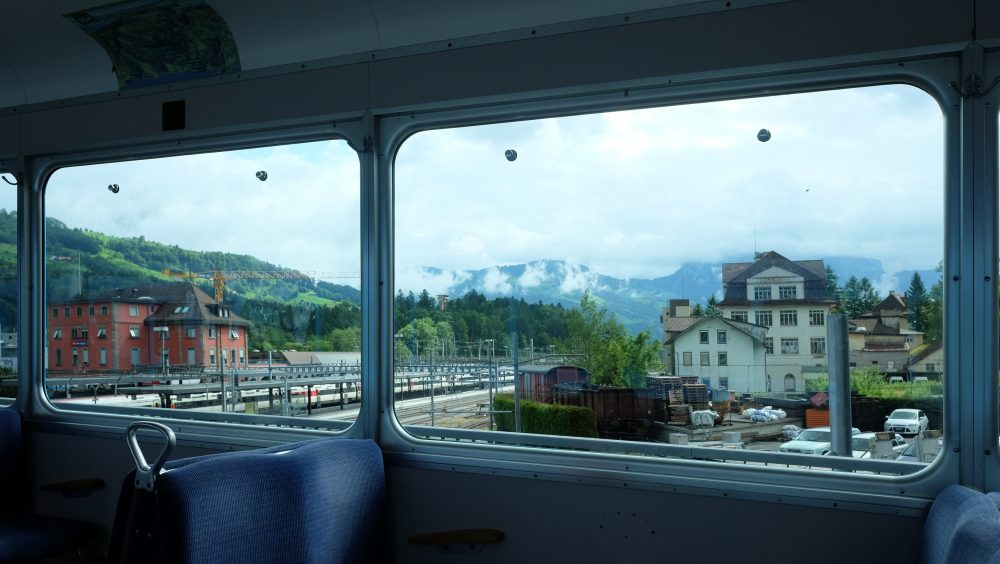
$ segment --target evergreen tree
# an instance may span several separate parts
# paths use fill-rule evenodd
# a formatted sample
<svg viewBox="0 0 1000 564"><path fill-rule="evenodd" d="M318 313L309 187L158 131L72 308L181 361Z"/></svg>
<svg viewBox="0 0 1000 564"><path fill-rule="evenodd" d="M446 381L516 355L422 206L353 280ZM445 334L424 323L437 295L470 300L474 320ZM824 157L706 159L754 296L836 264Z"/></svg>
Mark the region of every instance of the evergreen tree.
<svg viewBox="0 0 1000 564"><path fill-rule="evenodd" d="M869 313L882 301L869 278L864 277L859 280L856 276L852 275L842 290L840 299L842 308L849 318L856 318Z"/></svg>
<svg viewBox="0 0 1000 564"><path fill-rule="evenodd" d="M707 304L704 310L704 316L721 316L722 313L718 306L719 301L714 294L707 299Z"/></svg>
<svg viewBox="0 0 1000 564"><path fill-rule="evenodd" d="M838 286L839 278L831 266L828 263L825 267L826 276L825 281L825 289L828 297L837 301L830 311L833 313L842 313L844 312L841 301L843 290Z"/></svg>
<svg viewBox="0 0 1000 564"><path fill-rule="evenodd" d="M908 289L906 293L907 317L911 328L918 331L925 331L924 306L928 298L927 292L923 282L918 272L914 272Z"/></svg>

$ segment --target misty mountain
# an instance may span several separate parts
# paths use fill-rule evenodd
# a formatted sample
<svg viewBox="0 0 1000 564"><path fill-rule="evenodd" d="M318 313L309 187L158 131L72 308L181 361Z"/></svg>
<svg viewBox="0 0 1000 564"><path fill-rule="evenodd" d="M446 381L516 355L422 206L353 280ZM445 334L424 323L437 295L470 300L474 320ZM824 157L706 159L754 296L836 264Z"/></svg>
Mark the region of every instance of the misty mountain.
<svg viewBox="0 0 1000 564"><path fill-rule="evenodd" d="M473 289L491 298L506 296L519 297L530 303L556 303L575 308L587 290L631 331L636 332L649 328L658 336L660 331L659 318L662 309L670 299L683 298L704 305L712 294L722 298L722 263L689 262L670 275L649 279L637 278L621 279L601 274L584 265L578 265L558 260L539 260L528 263L454 272L449 277L455 281L443 292L453 296L460 296ZM840 256L822 259L834 269L841 286L853 275L859 278L868 277L884 297L890 289L901 294L907 290L914 270L887 273L878 259ZM929 269L917 271L928 289L940 278L940 273ZM423 272L438 278L445 271L428 266ZM750 257L740 257L726 262L750 262ZM405 291L419 292L422 288L401 288Z"/></svg>

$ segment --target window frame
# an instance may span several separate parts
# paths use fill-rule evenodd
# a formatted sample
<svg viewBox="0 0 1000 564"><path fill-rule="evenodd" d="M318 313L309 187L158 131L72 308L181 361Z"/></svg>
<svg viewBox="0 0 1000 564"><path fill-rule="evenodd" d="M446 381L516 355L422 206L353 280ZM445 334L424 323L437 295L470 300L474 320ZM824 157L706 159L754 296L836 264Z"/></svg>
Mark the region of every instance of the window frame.
<svg viewBox="0 0 1000 564"><path fill-rule="evenodd" d="M374 155L361 157L370 159L371 167L362 169L362 177L377 170L381 173L379 180L367 180L364 199L377 197L386 204L375 207L370 201L362 204L363 226L374 232L377 218L379 236L362 238L362 261L381 256L381 262L362 263L363 291L367 291L366 304L380 303L380 310L368 309L363 312L362 340L369 346L362 353L367 363L365 384L375 389L377 382L373 370L375 354L382 365L391 365L392 333L387 328L376 329L373 325L392 326L390 313L385 306L392 303L392 200L391 161L404 139L418 129L471 123L531 114L533 108L541 107L538 117L594 109L624 109L619 95L611 102L603 91L589 102L573 97L554 102L540 99L524 105L513 103L493 113L489 105L470 110L436 107L404 116L412 123L404 124L403 116L377 117L380 134L376 139L378 164ZM378 405L369 405L363 424L373 434L378 419L381 444L389 458L398 461L424 457L423 465L432 466L451 456L465 469L476 471L500 467L496 472L516 474L515 464L542 466L558 462L568 475L574 475L574 468L579 467L579 475L589 477L600 472L596 479L619 475L622 460L636 460L612 447L610 453L557 451L543 453L507 446L499 450L493 445L445 444L441 441L428 441L407 433L393 419L391 394L381 390ZM657 103L697 102L732 96L826 88L844 86L876 84L888 77L923 88L945 107L955 106L954 96L942 87L954 73L954 64L944 66L949 72L913 71L914 64L897 70L895 64L858 65L852 67L818 72L779 74L745 80L735 72L718 74L707 83L688 88L680 84L634 92L627 104L636 106ZM714 475L736 477L725 487L739 496L771 500L771 494L782 491L807 490L818 481L797 473L766 469L757 478L739 469L712 467ZM691 475L691 466L682 461L638 459L632 470L646 472L648 488L660 488L666 483L679 483ZM853 490L859 503L864 503L863 493L885 492L884 481L874 485L872 480L854 477L847 481L825 475L821 483L834 489ZM958 291L946 290L948 339L959 337ZM944 187L948 204L945 210L946 219L954 224L959 217L955 182L950 176ZM952 234L946 234L945 263L958 269L961 252ZM944 117L946 150L954 153L957 127L954 118ZM908 489L907 497L935 491L935 485L927 486L925 477L919 477ZM569 449L576 445L592 445L596 448L607 448L604 442L579 441L556 442ZM948 350L945 363L949 370L958 367L957 354ZM926 506L915 502L900 501L916 515ZM39 167L32 182L37 184L49 170ZM952 402L957 402L956 383L947 390ZM287 430L268 430L272 437L289 436ZM192 427L198 429L213 429L196 421ZM240 431L239 425L215 432L220 435L233 429ZM644 446L626 445L646 453ZM956 423L959 416L953 415L948 421ZM113 419L104 414L102 422ZM375 280L385 285L379 289ZM30 314L37 322L36 311Z"/></svg>

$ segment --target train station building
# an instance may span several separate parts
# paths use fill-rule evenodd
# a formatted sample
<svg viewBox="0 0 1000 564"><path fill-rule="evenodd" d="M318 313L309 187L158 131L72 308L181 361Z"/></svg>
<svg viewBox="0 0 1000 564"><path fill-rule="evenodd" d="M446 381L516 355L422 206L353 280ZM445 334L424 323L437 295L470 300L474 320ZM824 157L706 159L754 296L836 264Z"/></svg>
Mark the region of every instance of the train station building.
<svg viewBox="0 0 1000 564"><path fill-rule="evenodd" d="M220 361L225 368L239 369L247 366L248 335L249 321L233 313L230 307L217 302L197 286L189 283L169 283L136 288L116 289L99 296L47 304L46 356L47 368L50 373L158 371L218 368Z"/></svg>

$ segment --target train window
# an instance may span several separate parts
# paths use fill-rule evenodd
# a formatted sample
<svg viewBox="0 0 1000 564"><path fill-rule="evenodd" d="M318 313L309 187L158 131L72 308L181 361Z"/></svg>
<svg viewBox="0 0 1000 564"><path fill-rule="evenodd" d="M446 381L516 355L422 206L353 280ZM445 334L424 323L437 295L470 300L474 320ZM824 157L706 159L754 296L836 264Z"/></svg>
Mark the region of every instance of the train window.
<svg viewBox="0 0 1000 564"><path fill-rule="evenodd" d="M914 443L925 429L941 430L943 373L925 370L941 363L941 264L944 248L943 116L935 99L909 84L874 86L419 131L402 143L395 160L395 415L414 436L671 456L656 446L679 442L717 449L711 460L747 460L747 451L774 451L772 462L830 451L829 443L796 445L791 440L800 429L829 426L828 315L846 313L849 331L840 335L850 351L853 425L861 432L899 433ZM915 423L887 418L890 414L915 407L927 415ZM797 458L794 464L830 469L834 457ZM567 441L563 436L596 437L607 441ZM877 457L890 460L899 454L890 447ZM856 464L842 457L834 466Z"/></svg>
<svg viewBox="0 0 1000 564"><path fill-rule="evenodd" d="M47 310L95 308L108 317L47 317L46 390L57 408L107 412L146 413L170 417L332 429L346 428L355 420L360 402L360 165L356 153L344 141L332 140L220 152L68 167L55 171L45 187Z"/></svg>
<svg viewBox="0 0 1000 564"><path fill-rule="evenodd" d="M18 317L17 263L18 253L17 240L17 203L16 176L0 169L0 217L0 251L2 255L0 259L0 404L4 404L16 397L17 389L18 365L17 361L18 341L17 323Z"/></svg>

